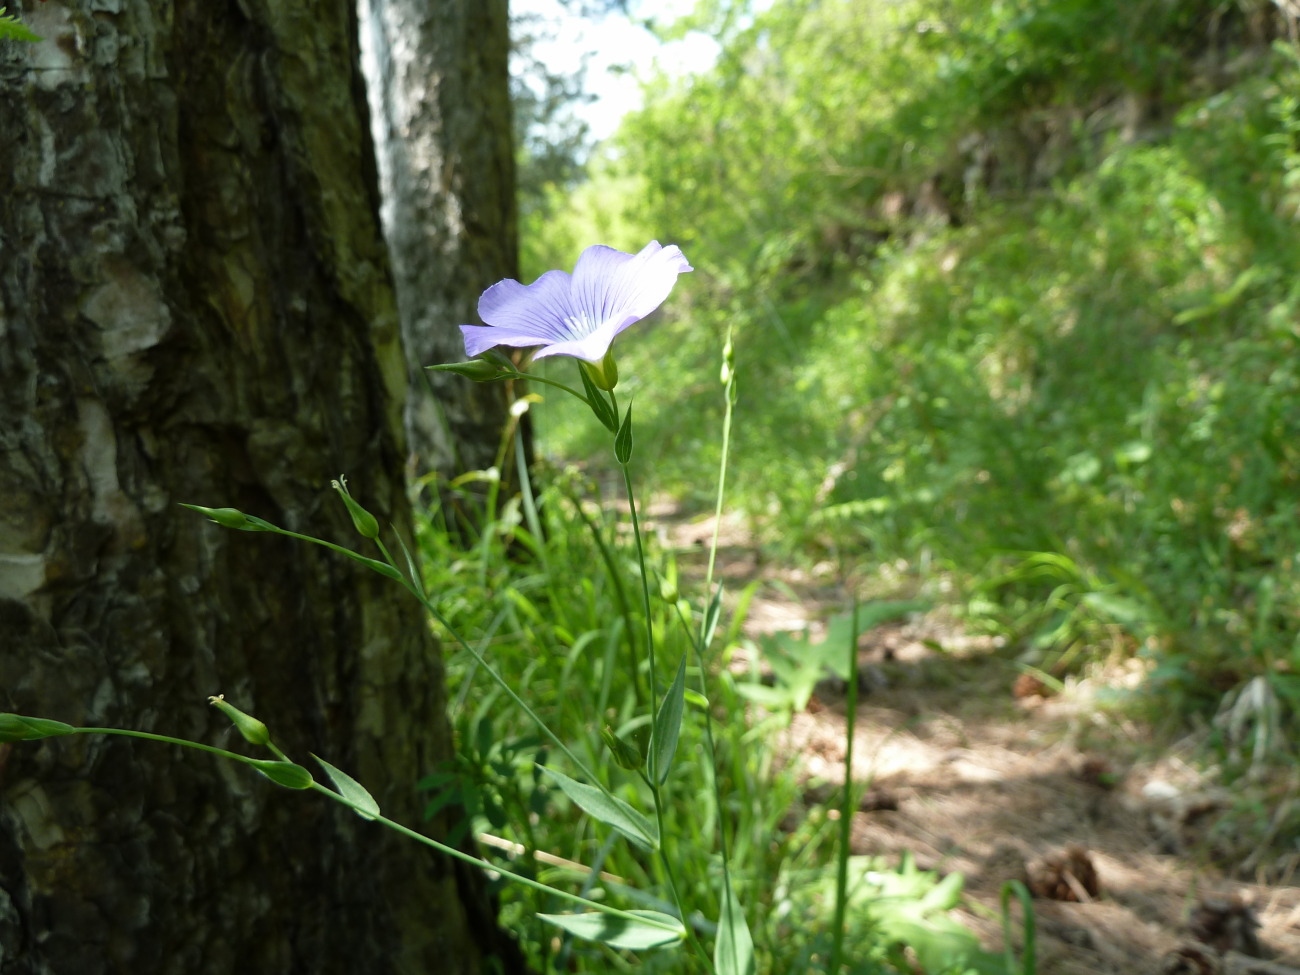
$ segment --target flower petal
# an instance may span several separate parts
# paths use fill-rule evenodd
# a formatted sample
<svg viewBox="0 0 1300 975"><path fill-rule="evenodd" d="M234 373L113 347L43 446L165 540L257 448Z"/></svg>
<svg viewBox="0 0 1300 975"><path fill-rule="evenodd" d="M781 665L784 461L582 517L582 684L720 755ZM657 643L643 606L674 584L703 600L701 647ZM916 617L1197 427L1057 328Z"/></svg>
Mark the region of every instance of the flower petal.
<svg viewBox="0 0 1300 975"><path fill-rule="evenodd" d="M488 288L480 298L478 309L481 318L496 330L499 337L496 344L533 345L569 340L576 337L572 329L573 314L570 298L570 275L564 271L548 271L530 285L525 286L512 279L504 280Z"/></svg>
<svg viewBox="0 0 1300 975"><path fill-rule="evenodd" d="M579 258L573 276L561 271L549 271L528 287L514 280L504 280L487 289L480 298L479 313L488 326L461 325L468 356L475 356L497 345L519 347L542 346L535 356L566 355L599 362L618 333L656 309L666 298L680 273L692 270L676 244L665 248L654 240L634 256L603 245L588 247Z"/></svg>
<svg viewBox="0 0 1300 975"><path fill-rule="evenodd" d="M620 332L657 309L667 297L680 273L693 270L676 244L664 248L655 240L633 256L599 244L586 249L577 261L572 282L572 304L581 316L592 322L597 332L612 324L613 332L609 337L610 342ZM603 357L607 344L594 358Z"/></svg>

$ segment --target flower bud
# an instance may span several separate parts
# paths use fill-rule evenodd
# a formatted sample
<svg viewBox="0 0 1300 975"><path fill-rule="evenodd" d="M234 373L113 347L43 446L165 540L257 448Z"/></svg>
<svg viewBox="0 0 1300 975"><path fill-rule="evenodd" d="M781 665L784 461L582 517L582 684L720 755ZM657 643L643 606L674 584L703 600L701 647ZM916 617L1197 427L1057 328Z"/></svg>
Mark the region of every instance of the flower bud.
<svg viewBox="0 0 1300 975"><path fill-rule="evenodd" d="M611 752L615 761L621 768L632 771L640 769L644 763L644 758L639 748L618 736L610 727L606 726L601 732L601 737Z"/></svg>
<svg viewBox="0 0 1300 975"><path fill-rule="evenodd" d="M308 789L313 785L314 781L309 771L302 766L286 761L260 760L245 760L251 765L270 780L283 787L294 789Z"/></svg>
<svg viewBox="0 0 1300 975"><path fill-rule="evenodd" d="M379 536L379 526L376 518L358 504L351 496L347 488L346 478L341 476L338 480L332 480L331 485L339 494L348 510L356 529L362 537L373 540Z"/></svg>
<svg viewBox="0 0 1300 975"><path fill-rule="evenodd" d="M72 726L55 720L29 717L12 713L0 713L0 743L35 740L74 733L76 729Z"/></svg>
<svg viewBox="0 0 1300 975"><path fill-rule="evenodd" d="M258 746L267 746L270 742L269 730L263 722L239 710L224 700L224 695L209 696L209 703L221 710L232 722L247 741Z"/></svg>
<svg viewBox="0 0 1300 975"><path fill-rule="evenodd" d="M515 374L513 370L508 371L494 363L482 358L478 358L460 362L427 366L426 369L437 371L447 371L464 377L476 382L489 382L509 378L513 378Z"/></svg>
<svg viewBox="0 0 1300 975"><path fill-rule="evenodd" d="M211 508L203 506L182 503L181 506L200 513L208 517L213 521L224 527L247 531L258 531L267 530L262 526L266 524L258 519L252 519L237 509L228 507L218 508Z"/></svg>

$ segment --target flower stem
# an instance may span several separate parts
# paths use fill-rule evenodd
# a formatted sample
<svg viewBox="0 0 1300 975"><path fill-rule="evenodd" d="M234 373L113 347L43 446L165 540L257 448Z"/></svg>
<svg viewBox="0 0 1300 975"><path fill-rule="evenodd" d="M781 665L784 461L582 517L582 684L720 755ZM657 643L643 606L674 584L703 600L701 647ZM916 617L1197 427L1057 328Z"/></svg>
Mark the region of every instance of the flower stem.
<svg viewBox="0 0 1300 975"><path fill-rule="evenodd" d="M495 865L440 842L372 811L313 780L309 788L331 799L400 834L430 847L446 855L488 871L492 871L509 880L564 900L640 925L656 926L676 933L676 929L661 922L602 904L501 869ZM137 738L171 744L206 752L249 765L253 760L246 756L202 743L170 736L126 729L90 727L76 727L73 732L80 734L105 734Z"/></svg>

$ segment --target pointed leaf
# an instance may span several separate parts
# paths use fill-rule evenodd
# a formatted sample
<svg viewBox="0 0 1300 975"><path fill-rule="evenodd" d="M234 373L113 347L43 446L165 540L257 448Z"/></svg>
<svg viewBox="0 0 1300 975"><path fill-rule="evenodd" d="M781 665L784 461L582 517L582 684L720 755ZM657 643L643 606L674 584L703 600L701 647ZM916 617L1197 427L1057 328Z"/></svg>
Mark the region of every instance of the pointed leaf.
<svg viewBox="0 0 1300 975"><path fill-rule="evenodd" d="M617 432L619 428L617 416L603 392L597 388L588 375L585 369L579 369L587 401L596 416L610 432Z"/></svg>
<svg viewBox="0 0 1300 975"><path fill-rule="evenodd" d="M633 442L631 418L631 404L629 404L623 421L617 431L614 445L616 458L621 465L625 465L629 463L632 454Z"/></svg>
<svg viewBox="0 0 1300 975"><path fill-rule="evenodd" d="M284 787L294 789L309 789L314 781L310 773L306 768L290 762L270 760L258 760L248 759L247 762L272 781Z"/></svg>
<svg viewBox="0 0 1300 975"><path fill-rule="evenodd" d="M678 743L684 708L686 657L683 653L676 675L661 704L655 720L653 737L654 747L654 773L660 786L667 780Z"/></svg>
<svg viewBox="0 0 1300 975"><path fill-rule="evenodd" d="M627 803L592 786L580 783L551 768L541 767L543 772L552 778L563 792L575 803L593 818L616 829L630 840L648 849L657 850L659 842L656 827Z"/></svg>
<svg viewBox="0 0 1300 975"><path fill-rule="evenodd" d="M702 635L701 652L706 651L714 636L720 617L724 587L719 583L709 604L706 613Z"/></svg>
<svg viewBox="0 0 1300 975"><path fill-rule="evenodd" d="M363 819L372 820L380 815L380 807L371 794L356 780L313 753L312 757L322 766L340 794L354 804L353 809Z"/></svg>
<svg viewBox="0 0 1300 975"><path fill-rule="evenodd" d="M635 951L661 947L679 942L686 936L685 928L679 920L666 914L652 911L638 910L628 912L648 919L643 923L599 912L562 915L538 914L539 918L556 925L578 937L617 948Z"/></svg>
<svg viewBox="0 0 1300 975"><path fill-rule="evenodd" d="M718 975L755 975L756 971L752 938L742 909L732 887L727 883L725 892L715 945L714 962Z"/></svg>

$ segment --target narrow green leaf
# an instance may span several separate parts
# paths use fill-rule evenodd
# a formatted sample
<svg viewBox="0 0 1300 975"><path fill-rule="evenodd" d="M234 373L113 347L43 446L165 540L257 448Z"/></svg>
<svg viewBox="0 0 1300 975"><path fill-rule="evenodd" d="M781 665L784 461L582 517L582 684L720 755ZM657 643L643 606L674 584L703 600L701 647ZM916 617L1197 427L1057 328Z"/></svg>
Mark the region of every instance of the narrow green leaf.
<svg viewBox="0 0 1300 975"><path fill-rule="evenodd" d="M363 819L372 820L380 815L380 807L371 794L356 780L313 753L312 757L322 766L340 794L354 804L353 810Z"/></svg>
<svg viewBox="0 0 1300 975"><path fill-rule="evenodd" d="M399 571L391 565L359 554L343 547L330 545L330 547L363 565L392 580L405 583L405 579Z"/></svg>
<svg viewBox="0 0 1300 975"><path fill-rule="evenodd" d="M552 778L564 794L591 816L597 820L616 829L630 840L648 849L657 850L659 843L657 828L648 820L625 802L592 786L580 783L553 769L541 767L543 772Z"/></svg>
<svg viewBox="0 0 1300 975"><path fill-rule="evenodd" d="M624 419L617 431L614 445L616 458L621 465L626 465L630 460L632 454L633 444L631 417L631 404L629 403Z"/></svg>
<svg viewBox="0 0 1300 975"><path fill-rule="evenodd" d="M539 918L556 925L578 937L621 949L636 951L661 947L679 942L686 936L685 928L679 920L666 914L652 911L638 910L629 912L647 919L646 924L598 912L561 915L537 914Z"/></svg>
<svg viewBox="0 0 1300 975"><path fill-rule="evenodd" d="M25 716L12 713L0 713L0 743L35 740L75 733L75 727L60 721Z"/></svg>
<svg viewBox="0 0 1300 975"><path fill-rule="evenodd" d="M702 632L701 653L707 650L714 637L720 618L724 588L720 581L706 611L704 626Z"/></svg>
<svg viewBox="0 0 1300 975"><path fill-rule="evenodd" d="M269 779L277 784L287 788L296 789L309 789L314 781L310 773L306 768L290 762L270 760L256 760L250 759L246 761Z"/></svg>
<svg viewBox="0 0 1300 975"><path fill-rule="evenodd" d="M719 922L714 955L714 964L718 975L755 975L756 971L752 938L742 909L732 887L727 883Z"/></svg>
<svg viewBox="0 0 1300 975"><path fill-rule="evenodd" d="M662 785L667 780L677 748L683 716L684 704L686 657L683 653L676 675L661 704L655 720L653 737L654 745L654 771L658 784Z"/></svg>
<svg viewBox="0 0 1300 975"><path fill-rule="evenodd" d="M579 371L582 379L586 400L596 416L609 431L616 433L619 428L617 416L603 392L597 388L588 375L587 371L580 367Z"/></svg>

